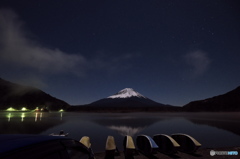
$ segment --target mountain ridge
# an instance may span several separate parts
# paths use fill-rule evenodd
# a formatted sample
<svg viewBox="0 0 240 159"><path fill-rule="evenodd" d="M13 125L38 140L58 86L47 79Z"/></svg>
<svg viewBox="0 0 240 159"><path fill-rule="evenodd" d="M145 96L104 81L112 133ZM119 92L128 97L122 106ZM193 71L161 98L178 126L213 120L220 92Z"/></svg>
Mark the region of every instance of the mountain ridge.
<svg viewBox="0 0 240 159"><path fill-rule="evenodd" d="M238 87L224 94L219 95L209 98L201 100L193 101L183 106L183 110L186 111L240 111L240 86L238 86Z"/></svg>
<svg viewBox="0 0 240 159"><path fill-rule="evenodd" d="M178 108L173 106L160 103L154 101L150 99L135 91L131 88L126 88L121 90L117 93L108 97L92 102L93 103L83 105L75 106L70 107L69 111L77 110L80 111L109 111L113 112L120 111L124 112L139 111L177 111L175 110L180 108Z"/></svg>
<svg viewBox="0 0 240 159"><path fill-rule="evenodd" d="M19 109L26 107L33 110L37 107L44 107L53 110L66 109L70 111L76 111L105 112L120 112L151 111L169 111L202 112L206 112L213 111L211 112L226 111L240 111L240 86L224 94L219 95L201 100L192 101L185 105L181 107L164 104L156 102L150 99L135 91L131 88L126 88L112 95L102 99L93 102L88 104L82 105L71 106L67 103L62 100L55 98L39 89L30 86L26 86L10 82L0 78L0 109L3 110L12 107Z"/></svg>
<svg viewBox="0 0 240 159"><path fill-rule="evenodd" d="M106 98L101 99L96 101L89 104L87 105L96 106L111 106L115 107L124 106L140 107L145 106L167 106L164 104L162 104L154 101L150 99L135 91L134 89L130 88L126 88L119 91L119 92Z"/></svg>
<svg viewBox="0 0 240 159"><path fill-rule="evenodd" d="M26 86L10 82L1 78L0 79L0 109L4 110L10 107L12 107L16 109L22 109L20 108L25 107L28 109L32 110L36 109L36 107L52 110L67 109L70 105L64 101L56 98L46 93L39 89L30 86Z"/></svg>

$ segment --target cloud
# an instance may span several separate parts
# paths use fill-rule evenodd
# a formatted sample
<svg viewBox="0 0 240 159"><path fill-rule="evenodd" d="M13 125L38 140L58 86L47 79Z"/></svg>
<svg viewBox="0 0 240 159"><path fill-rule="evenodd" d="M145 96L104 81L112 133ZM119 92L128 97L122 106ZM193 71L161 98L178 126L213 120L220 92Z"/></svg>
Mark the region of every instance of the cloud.
<svg viewBox="0 0 240 159"><path fill-rule="evenodd" d="M16 13L11 10L4 9L0 9L0 59L6 63L26 67L31 69L35 69L42 72L60 73L65 72L72 72L80 74L82 70L83 71L87 61L83 56L74 54L68 54L64 52L59 49L52 49L42 46L35 41L30 38L26 36L28 34L23 30L24 22L20 21Z"/></svg>
<svg viewBox="0 0 240 159"><path fill-rule="evenodd" d="M42 45L31 37L33 37L26 29L23 21L19 19L18 15L12 10L8 9L0 9L0 76L22 84L34 86L38 88L44 88L48 87L46 82L48 77L52 75L56 76L67 75L75 75L79 77L85 77L91 71L99 71L110 74L125 70L126 70L132 67L131 62L128 62L139 56L135 53L120 53L105 51L100 52L96 51L91 59L87 59L81 54L72 54L62 51L58 48L52 49Z"/></svg>
<svg viewBox="0 0 240 159"><path fill-rule="evenodd" d="M114 56L109 55L109 53L103 52L96 52L96 56L91 59L87 59L80 54L71 54L64 52L57 48L55 49L51 49L47 47L41 45L36 41L27 36L29 33L24 30L24 22L20 20L18 16L14 11L7 9L0 9L0 60L6 64L11 65L9 64L24 67L31 69L37 70L42 73L60 73L69 72L80 75L84 75L86 71L93 70L116 70L124 68L122 62L128 61L138 56L137 54L129 53L119 53L117 56L114 52Z"/></svg>
<svg viewBox="0 0 240 159"><path fill-rule="evenodd" d="M194 76L198 76L204 74L208 69L211 61L210 60L208 56L206 55L208 54L202 51L198 50L197 51L191 52L185 55L184 54L184 59L186 63L190 66L191 66L193 73Z"/></svg>

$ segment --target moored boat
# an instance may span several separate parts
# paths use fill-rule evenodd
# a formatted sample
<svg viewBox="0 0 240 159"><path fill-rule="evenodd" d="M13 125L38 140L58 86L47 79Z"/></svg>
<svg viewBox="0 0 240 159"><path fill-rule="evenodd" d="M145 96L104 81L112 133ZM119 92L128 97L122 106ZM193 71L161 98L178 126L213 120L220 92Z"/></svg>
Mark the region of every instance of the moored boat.
<svg viewBox="0 0 240 159"><path fill-rule="evenodd" d="M89 156L89 159L94 159L94 155L93 151L91 147L90 138L87 136L83 136L80 140L79 142L81 143L87 148Z"/></svg>
<svg viewBox="0 0 240 159"><path fill-rule="evenodd" d="M138 148L138 152L139 151L143 154L147 156L150 156L156 153L158 148L158 146L155 142L150 136L144 135L139 135L138 137L137 135L136 143Z"/></svg>
<svg viewBox="0 0 240 159"><path fill-rule="evenodd" d="M129 159L133 158L134 155L138 155L138 153L135 146L134 142L131 136L127 135L124 137L123 143L124 151L125 159Z"/></svg>
<svg viewBox="0 0 240 159"><path fill-rule="evenodd" d="M119 152L115 143L114 137L112 136L108 136L106 141L105 154L105 159L114 159L114 155L115 156L119 155Z"/></svg>
<svg viewBox="0 0 240 159"><path fill-rule="evenodd" d="M153 140L155 141L159 148L157 149L161 152L167 154L173 154L177 152L177 150L180 146L173 138L165 134L158 134L153 136Z"/></svg>
<svg viewBox="0 0 240 159"><path fill-rule="evenodd" d="M36 135L24 134L3 134L5 135L0 135L0 158L3 159L14 159L18 158L31 159L37 159L56 158L60 159L71 158L92 159L94 159L90 157L91 153L89 152L87 147L81 143L71 138L66 137L54 136Z"/></svg>
<svg viewBox="0 0 240 159"><path fill-rule="evenodd" d="M201 147L201 144L195 139L191 136L186 134L182 134L181 133L177 134L173 134L170 136L180 144L179 151L185 152L188 153L195 153L193 152L197 151L198 148Z"/></svg>

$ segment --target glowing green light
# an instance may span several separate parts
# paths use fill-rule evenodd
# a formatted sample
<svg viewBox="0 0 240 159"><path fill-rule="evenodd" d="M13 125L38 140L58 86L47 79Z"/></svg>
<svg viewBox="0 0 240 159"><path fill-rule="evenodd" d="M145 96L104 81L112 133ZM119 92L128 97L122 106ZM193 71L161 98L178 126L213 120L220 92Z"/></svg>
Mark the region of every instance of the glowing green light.
<svg viewBox="0 0 240 159"><path fill-rule="evenodd" d="M11 107L6 110L7 111L15 111L17 110Z"/></svg>
<svg viewBox="0 0 240 159"><path fill-rule="evenodd" d="M61 109L60 108L59 112L63 112L65 110Z"/></svg>
<svg viewBox="0 0 240 159"><path fill-rule="evenodd" d="M26 111L28 110L24 107L20 110L22 111Z"/></svg>

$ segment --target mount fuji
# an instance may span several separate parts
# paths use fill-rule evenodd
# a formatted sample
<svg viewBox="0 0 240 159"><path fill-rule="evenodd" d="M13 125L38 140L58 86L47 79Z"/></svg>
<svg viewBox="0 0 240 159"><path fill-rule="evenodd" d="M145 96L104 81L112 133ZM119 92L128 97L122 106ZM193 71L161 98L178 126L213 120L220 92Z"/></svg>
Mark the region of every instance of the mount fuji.
<svg viewBox="0 0 240 159"><path fill-rule="evenodd" d="M118 98L129 98L134 97L143 98L147 98L145 97L139 93L135 91L131 88L126 88L113 95L108 97L109 98L113 98L111 99Z"/></svg>
<svg viewBox="0 0 240 159"><path fill-rule="evenodd" d="M152 106L165 106L164 104L158 103L148 98L137 92L131 88L126 88L122 90L121 90L115 94L103 99L101 99L92 103L91 103L88 105L95 106L103 106L120 107L135 107Z"/></svg>
<svg viewBox="0 0 240 159"><path fill-rule="evenodd" d="M110 96L106 98L101 99L86 105L80 106L74 106L69 110L75 110L94 111L143 111L153 111L155 110L166 111L174 109L174 106L167 105L156 102L144 96L133 89L131 88L126 88L122 90L121 90L115 94Z"/></svg>

